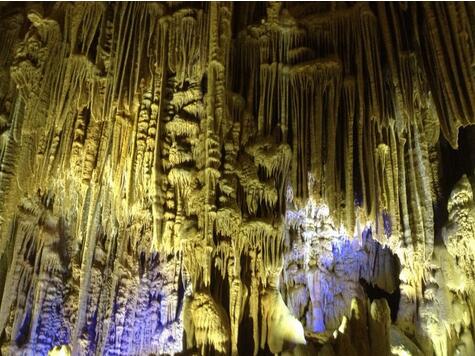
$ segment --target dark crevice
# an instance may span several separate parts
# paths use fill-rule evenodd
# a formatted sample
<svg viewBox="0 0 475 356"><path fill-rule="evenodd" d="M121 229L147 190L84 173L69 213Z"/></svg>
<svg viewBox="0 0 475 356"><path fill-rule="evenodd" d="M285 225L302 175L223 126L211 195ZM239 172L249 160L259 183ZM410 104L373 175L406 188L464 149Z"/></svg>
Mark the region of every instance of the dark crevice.
<svg viewBox="0 0 475 356"><path fill-rule="evenodd" d="M359 281L362 286L366 295L372 303L376 299L386 299L387 302L390 309L391 315L391 319L393 323L397 320L397 316L399 308L399 304L401 295L399 285L394 292L390 293L380 288L376 285L369 283L361 277Z"/></svg>

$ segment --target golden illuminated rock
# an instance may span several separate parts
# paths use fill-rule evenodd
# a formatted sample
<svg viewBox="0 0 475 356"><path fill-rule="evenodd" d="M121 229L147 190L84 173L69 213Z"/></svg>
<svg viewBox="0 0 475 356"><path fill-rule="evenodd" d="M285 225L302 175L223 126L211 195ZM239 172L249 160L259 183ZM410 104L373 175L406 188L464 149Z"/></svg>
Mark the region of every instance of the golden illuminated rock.
<svg viewBox="0 0 475 356"><path fill-rule="evenodd" d="M179 2L78 2L24 3L0 2L0 355L166 355L178 353L212 355L390 355L469 355L474 353L475 289L475 7L472 3L224 2L195 3Z"/></svg>

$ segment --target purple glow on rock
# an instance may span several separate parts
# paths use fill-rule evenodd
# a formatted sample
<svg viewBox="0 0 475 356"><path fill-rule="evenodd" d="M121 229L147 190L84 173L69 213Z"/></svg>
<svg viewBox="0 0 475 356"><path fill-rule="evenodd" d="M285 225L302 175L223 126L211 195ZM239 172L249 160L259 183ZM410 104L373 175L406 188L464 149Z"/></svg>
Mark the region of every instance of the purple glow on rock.
<svg viewBox="0 0 475 356"><path fill-rule="evenodd" d="M285 280L291 287L286 289L287 297L287 302L296 317L305 323L306 327L315 332L338 329L343 315L348 315L351 308L351 300L356 297L362 300L366 298L364 289L360 283L360 278L373 283L386 273L384 266L374 259L377 255L384 259L391 251L387 248L383 248L372 236L373 231L371 225L360 225L355 231L363 230L359 236L348 236L343 228L337 229L330 215L315 202L310 200L305 208L295 211L287 212L287 223L291 223L300 234L300 238L292 240L293 244L291 250L285 257L284 270L286 266L295 265L302 266L301 269L290 268L285 271ZM386 232L390 232L391 226L389 216L384 216ZM303 288L305 292L300 292Z"/></svg>
<svg viewBox="0 0 475 356"><path fill-rule="evenodd" d="M382 215L383 219L384 229L385 234L389 237L392 233L392 227L391 216L385 211L383 211Z"/></svg>

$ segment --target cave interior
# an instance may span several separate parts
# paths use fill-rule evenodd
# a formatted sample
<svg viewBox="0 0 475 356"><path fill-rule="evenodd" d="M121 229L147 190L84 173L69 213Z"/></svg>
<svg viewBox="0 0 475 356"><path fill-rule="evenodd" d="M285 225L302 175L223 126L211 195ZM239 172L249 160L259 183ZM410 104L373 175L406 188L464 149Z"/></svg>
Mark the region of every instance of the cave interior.
<svg viewBox="0 0 475 356"><path fill-rule="evenodd" d="M470 2L0 2L0 356L59 355L178 355L469 356L475 353L475 4Z"/></svg>

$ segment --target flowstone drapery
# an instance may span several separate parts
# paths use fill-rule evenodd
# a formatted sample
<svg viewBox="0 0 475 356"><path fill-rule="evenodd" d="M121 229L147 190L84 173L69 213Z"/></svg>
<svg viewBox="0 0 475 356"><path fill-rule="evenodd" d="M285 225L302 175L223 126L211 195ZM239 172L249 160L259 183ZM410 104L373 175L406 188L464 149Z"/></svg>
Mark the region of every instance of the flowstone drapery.
<svg viewBox="0 0 475 356"><path fill-rule="evenodd" d="M0 285L0 355L154 355L177 354L240 355L291 354L352 355L467 355L475 353L474 339L475 223L475 6L470 3L197 3L175 2L67 3L0 3Z"/></svg>

